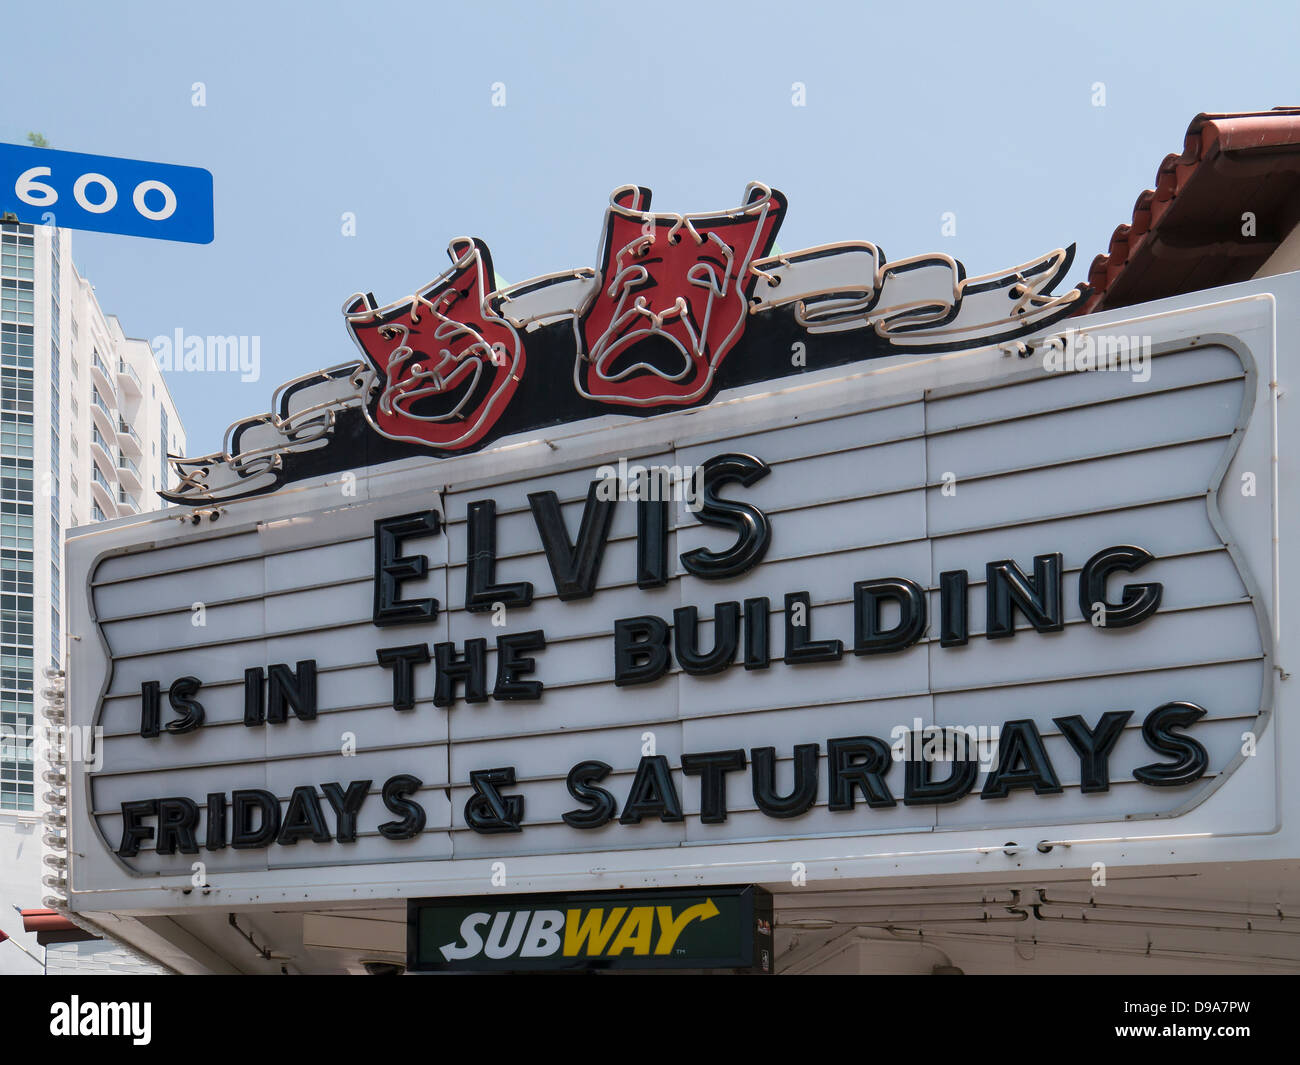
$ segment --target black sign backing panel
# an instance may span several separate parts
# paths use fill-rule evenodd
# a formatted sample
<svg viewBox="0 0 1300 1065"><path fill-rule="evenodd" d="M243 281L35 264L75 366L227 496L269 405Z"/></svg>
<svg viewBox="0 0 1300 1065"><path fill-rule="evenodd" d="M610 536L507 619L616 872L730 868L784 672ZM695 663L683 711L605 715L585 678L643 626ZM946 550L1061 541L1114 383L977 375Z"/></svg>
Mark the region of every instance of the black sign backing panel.
<svg viewBox="0 0 1300 1065"><path fill-rule="evenodd" d="M652 970L675 969L720 969L772 973L774 966L772 897L766 890L751 885L694 890L677 889L486 896L462 898L409 900L407 966L410 972Z"/></svg>

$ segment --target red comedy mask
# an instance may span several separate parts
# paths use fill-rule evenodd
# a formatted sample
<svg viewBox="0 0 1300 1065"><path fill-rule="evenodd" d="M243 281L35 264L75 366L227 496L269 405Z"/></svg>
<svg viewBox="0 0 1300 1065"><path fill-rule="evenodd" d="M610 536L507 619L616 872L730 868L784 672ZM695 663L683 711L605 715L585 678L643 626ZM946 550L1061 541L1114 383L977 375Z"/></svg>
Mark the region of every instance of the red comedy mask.
<svg viewBox="0 0 1300 1065"><path fill-rule="evenodd" d="M384 436L448 450L471 448L485 436L504 412L524 372L525 356L517 332L490 304L493 275L488 249L481 241L458 237L448 248L454 266L414 296L378 309L372 296L354 296L344 308L349 328L376 376L374 394L367 397L365 413L373 428Z"/></svg>
<svg viewBox="0 0 1300 1065"><path fill-rule="evenodd" d="M700 401L711 388L716 369L743 333L754 282L749 263L768 254L787 205L783 195L757 182L747 187L743 206L726 212L703 215L649 214L650 190L628 185L613 192L602 239L599 285L580 314L579 341L581 347L575 367L575 387L586 397L604 403L633 406L686 405Z"/></svg>

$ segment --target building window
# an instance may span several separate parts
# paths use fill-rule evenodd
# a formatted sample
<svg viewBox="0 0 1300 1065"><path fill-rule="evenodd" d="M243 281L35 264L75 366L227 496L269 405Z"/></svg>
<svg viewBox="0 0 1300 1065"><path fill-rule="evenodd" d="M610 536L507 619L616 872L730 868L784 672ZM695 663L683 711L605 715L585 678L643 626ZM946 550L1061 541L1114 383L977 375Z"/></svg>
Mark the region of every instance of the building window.
<svg viewBox="0 0 1300 1065"><path fill-rule="evenodd" d="M33 458L33 435L32 416L16 414L0 419L0 456L11 457Z"/></svg>
<svg viewBox="0 0 1300 1065"><path fill-rule="evenodd" d="M0 461L0 498L30 503L33 499L33 460L4 457Z"/></svg>
<svg viewBox="0 0 1300 1065"><path fill-rule="evenodd" d="M34 280L34 236L6 229L0 236L0 274L17 279Z"/></svg>
<svg viewBox="0 0 1300 1065"><path fill-rule="evenodd" d="M33 393L33 373L29 370L5 366L0 368L0 407L7 411L32 412L34 408Z"/></svg>
<svg viewBox="0 0 1300 1065"><path fill-rule="evenodd" d="M29 596L33 594L33 586L32 563L31 559L16 558L4 558L4 564L0 571L0 592L17 594ZM8 555L14 555L14 552L7 552Z"/></svg>
<svg viewBox="0 0 1300 1065"><path fill-rule="evenodd" d="M0 808L11 810L29 811L34 809L34 770L30 752L30 741L25 745L26 755L16 759L0 758ZM30 720L32 715L28 714L25 719Z"/></svg>
<svg viewBox="0 0 1300 1065"><path fill-rule="evenodd" d="M10 654L8 648L0 649L0 688L32 693L33 689L33 665L31 655Z"/></svg>
<svg viewBox="0 0 1300 1065"><path fill-rule="evenodd" d="M7 321L22 324L32 324L34 320L34 287L32 281L0 279L0 317Z"/></svg>
<svg viewBox="0 0 1300 1065"><path fill-rule="evenodd" d="M34 344L32 327L10 323L0 323L0 363L31 369L33 365Z"/></svg>
<svg viewBox="0 0 1300 1065"><path fill-rule="evenodd" d="M0 547L30 551L34 548L32 504L0 501Z"/></svg>
<svg viewBox="0 0 1300 1065"><path fill-rule="evenodd" d="M7 594L0 594L0 642L31 648L33 640L33 630L31 608L31 598L25 595Z"/></svg>

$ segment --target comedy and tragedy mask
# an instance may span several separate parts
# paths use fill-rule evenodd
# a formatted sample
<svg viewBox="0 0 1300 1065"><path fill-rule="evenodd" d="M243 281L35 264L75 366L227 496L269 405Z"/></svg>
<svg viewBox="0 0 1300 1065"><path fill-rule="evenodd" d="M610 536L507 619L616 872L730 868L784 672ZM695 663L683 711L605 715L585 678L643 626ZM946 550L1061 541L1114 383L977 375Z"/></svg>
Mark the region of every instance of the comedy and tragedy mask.
<svg viewBox="0 0 1300 1065"><path fill-rule="evenodd" d="M584 397L603 403L628 406L688 405L699 401L710 390L717 368L743 334L755 278L749 265L769 252L787 205L783 195L765 185L750 183L739 208L711 214L682 215L649 212L650 190L628 185L614 191L606 217L596 286L579 315L575 386Z"/></svg>
<svg viewBox="0 0 1300 1065"><path fill-rule="evenodd" d="M451 451L473 448L489 433L509 404L525 370L525 354L517 332L492 304L493 272L488 247L477 239L458 238L448 247L453 266L414 296L379 308L370 294L353 296L343 308L348 325L372 372L371 392L363 409L373 428L385 436Z"/></svg>

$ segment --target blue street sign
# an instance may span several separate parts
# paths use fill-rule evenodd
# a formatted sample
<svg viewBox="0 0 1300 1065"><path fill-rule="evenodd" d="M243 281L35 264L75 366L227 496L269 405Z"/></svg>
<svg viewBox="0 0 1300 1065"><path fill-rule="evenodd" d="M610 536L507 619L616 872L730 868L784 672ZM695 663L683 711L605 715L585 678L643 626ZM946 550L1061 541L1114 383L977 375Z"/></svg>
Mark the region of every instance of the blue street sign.
<svg viewBox="0 0 1300 1065"><path fill-rule="evenodd" d="M0 143L0 216L11 212L21 223L54 225L67 228L201 244L211 243L214 234L213 185L211 172L200 168Z"/></svg>

